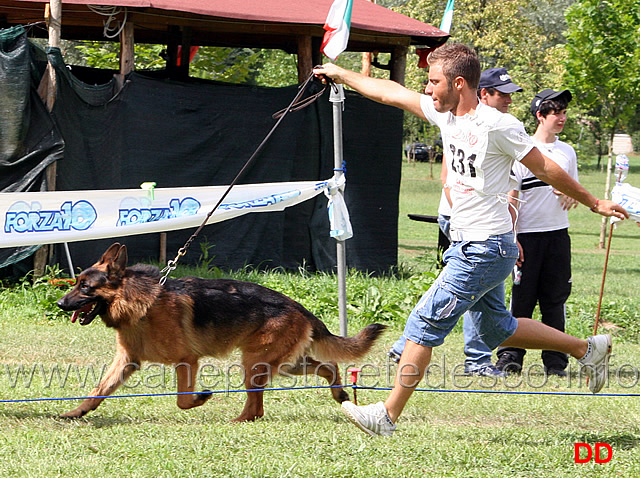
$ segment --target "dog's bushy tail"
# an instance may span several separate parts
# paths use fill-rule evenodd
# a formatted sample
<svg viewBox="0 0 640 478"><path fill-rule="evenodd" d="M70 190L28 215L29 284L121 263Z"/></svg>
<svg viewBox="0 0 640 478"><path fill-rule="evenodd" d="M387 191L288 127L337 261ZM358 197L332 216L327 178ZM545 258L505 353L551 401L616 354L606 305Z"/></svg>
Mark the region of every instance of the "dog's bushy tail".
<svg viewBox="0 0 640 478"><path fill-rule="evenodd" d="M342 337L331 334L324 324L321 322L314 327L313 342L312 346L313 350L313 355L316 360L329 360L339 362L345 362L358 359L365 355L371 348L378 338L387 327L386 325L378 324L371 324L362 329L359 333L351 337Z"/></svg>

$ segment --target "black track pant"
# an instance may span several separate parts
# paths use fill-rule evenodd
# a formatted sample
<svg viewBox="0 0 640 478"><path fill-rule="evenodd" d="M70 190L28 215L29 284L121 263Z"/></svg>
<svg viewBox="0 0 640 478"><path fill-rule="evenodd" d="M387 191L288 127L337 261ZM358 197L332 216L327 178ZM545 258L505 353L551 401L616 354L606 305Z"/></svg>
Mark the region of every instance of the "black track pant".
<svg viewBox="0 0 640 478"><path fill-rule="evenodd" d="M571 292L571 247L570 238L567 228L555 231L518 234L518 239L524 251L524 261L521 269L522 275L520 284L512 287L511 312L515 317L532 317L536 304L539 304L543 323L564 332L565 328L565 303ZM568 363L568 358L566 354L554 351L542 351L542 360L546 369L565 369ZM511 347L500 347L497 352L498 358L507 352L512 360L522 365L525 350Z"/></svg>

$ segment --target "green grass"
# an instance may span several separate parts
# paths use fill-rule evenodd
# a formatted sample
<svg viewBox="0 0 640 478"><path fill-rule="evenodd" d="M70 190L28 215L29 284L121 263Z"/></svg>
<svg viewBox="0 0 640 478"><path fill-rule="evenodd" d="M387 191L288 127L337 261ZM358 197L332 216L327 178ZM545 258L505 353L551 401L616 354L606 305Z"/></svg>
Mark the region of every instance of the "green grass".
<svg viewBox="0 0 640 478"><path fill-rule="evenodd" d="M265 392L265 417L252 424L231 424L245 403L239 374L228 367L239 359L234 355L225 360L207 360L220 374L203 375L204 384L219 392L205 406L189 411L178 410L173 395L107 399L99 408L78 421L61 420L58 415L78 405L78 400L38 400L45 398L73 398L87 395L104 366L109 364L115 350L114 333L97 321L85 328L71 323L53 304L65 291L40 280L0 288L0 439L0 476L32 476L231 477L412 477L417 476L486 477L502 475L518 477L640 477L640 396L621 396L640 393L638 381L640 310L636 296L640 286L639 229L633 224L621 224L613 235L602 316L615 338L610 383L602 392L616 396L590 395L573 359L570 379L543 379L538 351L528 352L521 384L513 377L503 384L460 376L455 367L464 360L462 336L458 328L434 353L433 366L421 388L459 391L422 391L415 394L400 420L396 434L388 439L371 439L346 421L326 389L284 390ZM387 362L385 354L400 332L409 310L433 279L437 225L410 221L406 213L436 215L440 186L436 167L430 180L429 164L404 165L401 196L399 270L395 276L377 277L351 272L348 279L350 335L371 321L386 323L390 329L361 364L370 364L361 386L387 386L396 369ZM591 333L602 277L604 251L598 248L599 218L583 207L571 212L573 252L574 291L568 304L568 331L583 338ZM338 331L336 277L326 274L260 272L247 269L230 275L268 285L295 298L325 321L331 330ZM175 393L172 369L146 364L117 395ZM608 464L574 464L574 443L610 443L614 457ZM601 197L605 177L597 171L582 171L582 183ZM362 404L385 399L388 391L360 389L357 396ZM222 271L179 268L174 275L221 276ZM276 378L273 387L289 387L294 384ZM634 167L629 180L633 185L640 176ZM465 390L520 393L469 393ZM537 392L587 395L541 395Z"/></svg>

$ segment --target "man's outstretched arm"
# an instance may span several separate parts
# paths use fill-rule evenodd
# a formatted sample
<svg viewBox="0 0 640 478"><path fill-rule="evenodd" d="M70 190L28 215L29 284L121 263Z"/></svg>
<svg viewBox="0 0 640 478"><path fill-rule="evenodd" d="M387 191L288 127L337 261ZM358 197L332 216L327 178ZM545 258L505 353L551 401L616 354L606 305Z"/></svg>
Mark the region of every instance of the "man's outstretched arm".
<svg viewBox="0 0 640 478"><path fill-rule="evenodd" d="M374 101L385 104L397 107L413 114L425 120L420 104L420 100L421 94L405 87L394 81L384 79L374 78L349 70L340 67L330 62L312 70L317 77L326 76L339 84L343 84L355 90L364 96Z"/></svg>
<svg viewBox="0 0 640 478"><path fill-rule="evenodd" d="M559 166L553 161L542 154L537 148L533 148L520 162L525 166L539 179L549 184L566 195L575 199L590 208L591 210L604 216L614 216L620 219L624 219L629 217L628 213L623 207L612 201L608 200L600 200L590 193L579 183L570 176Z"/></svg>

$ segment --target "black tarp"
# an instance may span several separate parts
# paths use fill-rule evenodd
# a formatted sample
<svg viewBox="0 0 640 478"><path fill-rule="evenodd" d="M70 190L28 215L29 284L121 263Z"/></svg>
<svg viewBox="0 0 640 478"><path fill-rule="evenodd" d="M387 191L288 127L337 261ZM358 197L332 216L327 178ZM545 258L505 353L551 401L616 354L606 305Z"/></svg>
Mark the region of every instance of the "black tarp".
<svg viewBox="0 0 640 478"><path fill-rule="evenodd" d="M28 40L24 29L19 26L10 29L0 30L0 192L45 191L46 187L44 172L48 165L61 158L64 144L61 136L37 93L37 87L46 63L45 53L31 44ZM26 246L28 247L0 249L0 267L11 265L31 255L40 246ZM23 267L20 272L26 272Z"/></svg>
<svg viewBox="0 0 640 478"><path fill-rule="evenodd" d="M57 48L48 52L57 72L57 98L51 115L65 140L64 159L58 162L57 190L136 188L143 182L153 181L160 187L228 185L274 124L272 113L286 106L296 94L298 87L272 88L224 84L191 79L187 82L177 82L138 72L128 75L124 88L119 93L115 81L96 84L95 78L104 78L104 71L66 67ZM344 156L347 163L346 200L351 216L355 236L347 242L347 266L360 270L385 271L396 264L398 200L401 157L402 114L399 110L371 102L352 92L347 92L344 115ZM330 239L325 196L320 197L282 212L249 215L206 227L180 263L196 263L201 253L198 242L205 240L211 247L209 254L215 256L211 265L234 269L247 265L292 268L305 264L312 269L331 270L335 265L335 240ZM332 113L327 93L314 105L287 115L241 183L327 179L333 175L333 146ZM73 243L69 244L75 267L83 268L94 262L109 244L117 240L127 244L131 261L158 258L159 234L150 234ZM167 255L171 259L194 230L168 232ZM58 245L55 257L64 266L62 248Z"/></svg>

